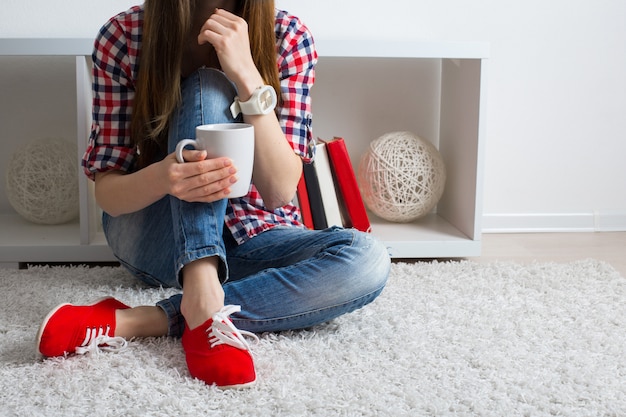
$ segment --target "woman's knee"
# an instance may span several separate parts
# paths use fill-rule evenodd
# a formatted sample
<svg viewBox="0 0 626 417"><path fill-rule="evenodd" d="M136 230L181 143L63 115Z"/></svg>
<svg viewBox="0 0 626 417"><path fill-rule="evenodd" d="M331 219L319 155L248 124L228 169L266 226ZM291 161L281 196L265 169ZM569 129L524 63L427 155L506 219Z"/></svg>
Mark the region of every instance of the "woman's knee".
<svg viewBox="0 0 626 417"><path fill-rule="evenodd" d="M203 68L198 70L184 80L181 86L181 103L175 112L173 112L169 131L168 152L174 152L176 146L181 139L195 137L195 130L198 125L240 122L243 118L233 118L230 107L237 93L236 87L220 70Z"/></svg>
<svg viewBox="0 0 626 417"><path fill-rule="evenodd" d="M346 263L344 277L354 289L359 288L359 292L366 294L377 292L379 293L385 285L387 281L390 269L391 260L387 250L384 244L370 234L351 229L347 229L342 231L346 239L345 245L340 251Z"/></svg>
<svg viewBox="0 0 626 417"><path fill-rule="evenodd" d="M202 112L202 124L215 123L228 123L236 121L230 111L230 107L237 93L235 85L227 78L223 72L215 69L201 68L192 76L195 78L189 86L183 84L183 89L194 89L193 94L197 94L201 105L199 110Z"/></svg>
<svg viewBox="0 0 626 417"><path fill-rule="evenodd" d="M391 265L391 259L386 247L382 242L374 237L370 234L361 232L357 232L358 237L356 241L361 249L361 254L359 263L362 274L367 276L372 280L372 284L378 286L383 287L387 281Z"/></svg>

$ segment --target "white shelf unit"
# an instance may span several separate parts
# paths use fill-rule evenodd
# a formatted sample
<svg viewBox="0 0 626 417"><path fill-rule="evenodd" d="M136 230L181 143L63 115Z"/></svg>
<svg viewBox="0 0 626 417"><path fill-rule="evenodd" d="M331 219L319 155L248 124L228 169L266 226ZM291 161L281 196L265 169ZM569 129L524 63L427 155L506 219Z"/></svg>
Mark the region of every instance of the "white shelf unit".
<svg viewBox="0 0 626 417"><path fill-rule="evenodd" d="M61 137L73 140L77 143L77 157L79 161L84 152L91 122L91 55L94 39L82 38L64 38L52 39L24 38L20 39L0 39L0 82L3 86L18 83L20 88L3 95L2 113L0 117L3 127L0 139L3 149L0 165L3 175L7 161L20 142L47 137ZM60 225L36 225L25 220L10 207L5 196L0 194L0 262L12 263L27 262L109 262L115 259L104 238L99 226L100 219L93 195L93 185L82 173L82 167L78 175L79 199L79 218L75 221ZM16 106L10 105L11 101L21 105ZM4 182L0 190L4 190Z"/></svg>
<svg viewBox="0 0 626 417"><path fill-rule="evenodd" d="M447 172L447 178L444 194L433 212L411 223L391 223L371 215L372 233L383 241L393 258L450 258L480 256L481 236L484 136L485 132L486 64L490 49L488 43L352 41L317 40L317 46L320 57L316 72L317 81L312 91L313 103L313 132L321 138L344 137L354 168L358 170L359 161L371 141L386 133L396 131L410 131L433 143L443 157Z"/></svg>
<svg viewBox="0 0 626 417"><path fill-rule="evenodd" d="M313 91L314 131L320 137L339 135L345 138L355 169L362 153L370 141L390 130L409 130L435 143L446 162L448 178L444 194L435 211L422 219L406 224L394 224L372 217L373 234L385 242L393 258L440 258L476 256L480 254L480 237L482 209L482 180L486 60L490 47L484 43L400 42L375 42L318 40L317 45L320 56L316 84ZM5 195L0 195L0 263L35 262L106 262L115 260L103 237L100 227L100 213L95 204L92 184L80 171L79 176L80 217L77 221L55 227L30 224L11 209ZM0 86L11 84L15 72L5 71L3 63L32 59L35 66L45 63L40 70L28 71L28 77L44 77L44 85L56 85L54 77L67 70L63 77L73 77L72 88L60 93L53 88L44 88L33 93L49 106L55 106L61 94L67 104L58 129L76 138L78 159L83 154L89 132L91 96L90 64L93 39L0 39ZM0 169L4 172L9 156L24 137L17 134L25 120L46 119L35 112L25 119L23 110L6 103L15 99L2 94L4 103L0 108L0 123L9 137L1 137ZM25 89L35 80L27 77L19 81ZM41 135L59 136L44 129ZM57 72L47 68L50 61Z"/></svg>

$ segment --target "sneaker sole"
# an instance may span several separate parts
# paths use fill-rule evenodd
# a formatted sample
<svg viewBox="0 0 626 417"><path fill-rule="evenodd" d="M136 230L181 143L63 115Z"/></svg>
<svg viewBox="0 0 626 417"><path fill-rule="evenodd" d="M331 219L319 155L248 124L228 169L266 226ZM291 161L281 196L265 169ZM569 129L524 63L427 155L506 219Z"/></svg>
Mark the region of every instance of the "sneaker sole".
<svg viewBox="0 0 626 417"><path fill-rule="evenodd" d="M49 321L56 312L63 307L74 304L68 303L62 303L51 310L44 319L38 331L36 338L36 348L37 354L41 357L45 357L45 355L41 354L40 349L41 340L43 332ZM99 303L108 299L112 299L115 297L107 296L99 299L88 304L84 306L93 306Z"/></svg>
<svg viewBox="0 0 626 417"><path fill-rule="evenodd" d="M256 380L247 383L241 384L222 386L217 386L216 384L216 387L222 390L227 390L234 389L232 390L244 389L249 388L255 385L257 380L255 379Z"/></svg>

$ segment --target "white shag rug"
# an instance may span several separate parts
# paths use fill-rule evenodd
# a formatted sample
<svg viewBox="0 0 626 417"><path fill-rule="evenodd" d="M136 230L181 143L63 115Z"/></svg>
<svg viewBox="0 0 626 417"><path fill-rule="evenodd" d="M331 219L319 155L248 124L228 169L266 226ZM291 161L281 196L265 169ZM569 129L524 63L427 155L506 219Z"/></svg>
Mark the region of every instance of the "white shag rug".
<svg viewBox="0 0 626 417"><path fill-rule="evenodd" d="M84 303L108 294L134 306L154 303L173 291L142 288L122 268L40 267L21 271L0 269L0 285L3 302L0 321L0 416L491 416L626 416L626 280L607 264L592 260L561 264L475 263L471 261L393 264L388 287L373 304L327 324L305 331L264 334L254 347L259 381L252 389L221 391L189 377L179 340L168 338L133 340L123 353L41 360L34 352L34 339L39 323L52 307L62 302Z"/></svg>

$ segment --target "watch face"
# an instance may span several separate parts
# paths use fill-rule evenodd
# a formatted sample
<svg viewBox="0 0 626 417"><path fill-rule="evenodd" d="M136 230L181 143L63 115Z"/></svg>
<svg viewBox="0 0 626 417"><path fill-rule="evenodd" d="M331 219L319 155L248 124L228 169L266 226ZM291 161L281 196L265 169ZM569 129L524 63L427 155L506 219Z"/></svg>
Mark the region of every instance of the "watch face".
<svg viewBox="0 0 626 417"><path fill-rule="evenodd" d="M273 100L273 96L270 91L271 90L267 89L263 91L262 92L259 98L260 108L264 111L269 108L273 107L274 103Z"/></svg>

